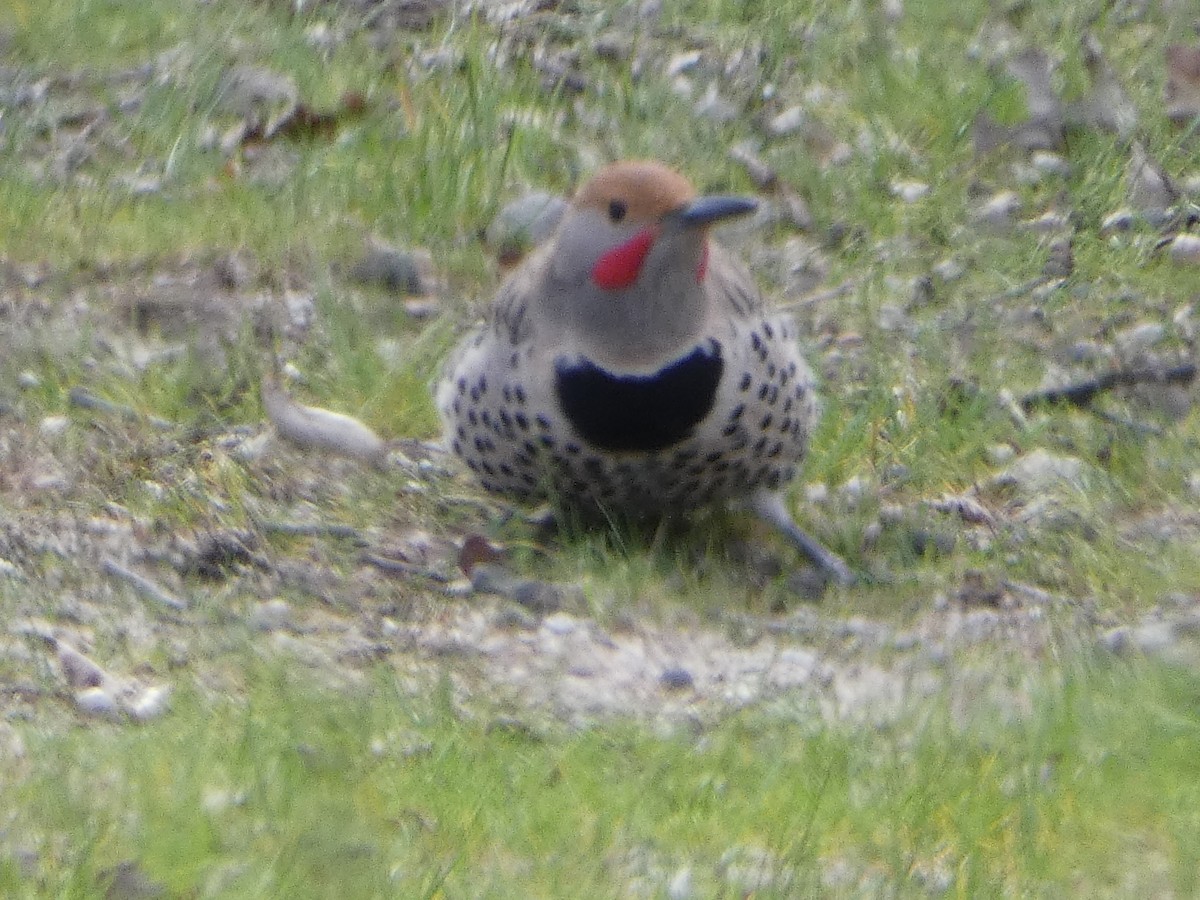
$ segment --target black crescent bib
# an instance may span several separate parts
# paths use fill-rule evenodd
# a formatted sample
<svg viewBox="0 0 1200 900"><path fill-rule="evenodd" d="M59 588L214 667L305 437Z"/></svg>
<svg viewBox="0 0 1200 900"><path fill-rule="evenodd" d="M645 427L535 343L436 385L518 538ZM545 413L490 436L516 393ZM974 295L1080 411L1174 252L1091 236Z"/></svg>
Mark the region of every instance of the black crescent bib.
<svg viewBox="0 0 1200 900"><path fill-rule="evenodd" d="M611 452L651 454L670 447L690 436L694 428L712 409L724 366L719 342L712 340L650 375L618 376L588 360L569 361L560 358L556 363L555 389L561 406L568 420L585 440L598 449Z"/></svg>

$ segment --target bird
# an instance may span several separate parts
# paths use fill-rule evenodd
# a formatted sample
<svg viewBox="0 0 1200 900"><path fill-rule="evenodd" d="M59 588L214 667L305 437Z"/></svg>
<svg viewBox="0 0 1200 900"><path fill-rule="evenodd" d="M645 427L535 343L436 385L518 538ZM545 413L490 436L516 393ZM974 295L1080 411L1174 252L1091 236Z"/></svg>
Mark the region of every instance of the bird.
<svg viewBox="0 0 1200 900"><path fill-rule="evenodd" d="M700 195L684 175L655 160L617 160L599 169L575 192L552 235L503 280L486 321L465 336L451 353L433 392L447 443L485 489L522 503L542 500L586 514L673 517L713 504L742 506L776 528L831 580L848 585L855 579L846 563L799 527L787 509L784 492L803 461L820 412L815 375L802 354L795 325L789 316L768 309L749 271L709 234L714 225L755 211L756 200L738 195Z"/></svg>

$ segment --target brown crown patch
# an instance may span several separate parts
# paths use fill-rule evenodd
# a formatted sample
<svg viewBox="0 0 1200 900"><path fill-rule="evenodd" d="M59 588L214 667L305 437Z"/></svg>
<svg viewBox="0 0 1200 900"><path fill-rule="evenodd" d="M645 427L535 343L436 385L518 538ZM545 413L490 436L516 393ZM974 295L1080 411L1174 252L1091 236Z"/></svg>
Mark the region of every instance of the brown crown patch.
<svg viewBox="0 0 1200 900"><path fill-rule="evenodd" d="M626 220L637 222L653 221L667 213L685 205L697 196L695 189L684 176L660 163L646 160L617 161L601 169L579 189L572 202L578 208L593 208L608 216L611 203L619 202L624 204Z"/></svg>

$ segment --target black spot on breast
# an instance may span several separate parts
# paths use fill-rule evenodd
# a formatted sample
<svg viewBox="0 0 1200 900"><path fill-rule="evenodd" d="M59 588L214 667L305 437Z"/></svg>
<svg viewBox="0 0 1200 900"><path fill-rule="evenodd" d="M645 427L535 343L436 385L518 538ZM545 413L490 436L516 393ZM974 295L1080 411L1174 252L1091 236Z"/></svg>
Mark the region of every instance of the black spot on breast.
<svg viewBox="0 0 1200 900"><path fill-rule="evenodd" d="M653 453L674 445L687 438L695 426L711 411L724 366L720 353L707 344L649 376L617 376L586 360L578 363L557 362L555 387L564 412L577 431L593 446L607 451Z"/></svg>

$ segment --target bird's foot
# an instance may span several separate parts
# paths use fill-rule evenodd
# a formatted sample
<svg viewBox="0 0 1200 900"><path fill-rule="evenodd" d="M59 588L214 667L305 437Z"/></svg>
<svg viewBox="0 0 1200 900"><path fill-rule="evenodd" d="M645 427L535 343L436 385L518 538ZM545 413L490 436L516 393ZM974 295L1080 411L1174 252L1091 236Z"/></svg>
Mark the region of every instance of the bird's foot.
<svg viewBox="0 0 1200 900"><path fill-rule="evenodd" d="M787 509L781 496L775 493L765 493L754 496L751 507L758 516L781 531L807 558L831 580L846 587L855 583L855 576L843 560L805 532L798 526Z"/></svg>

